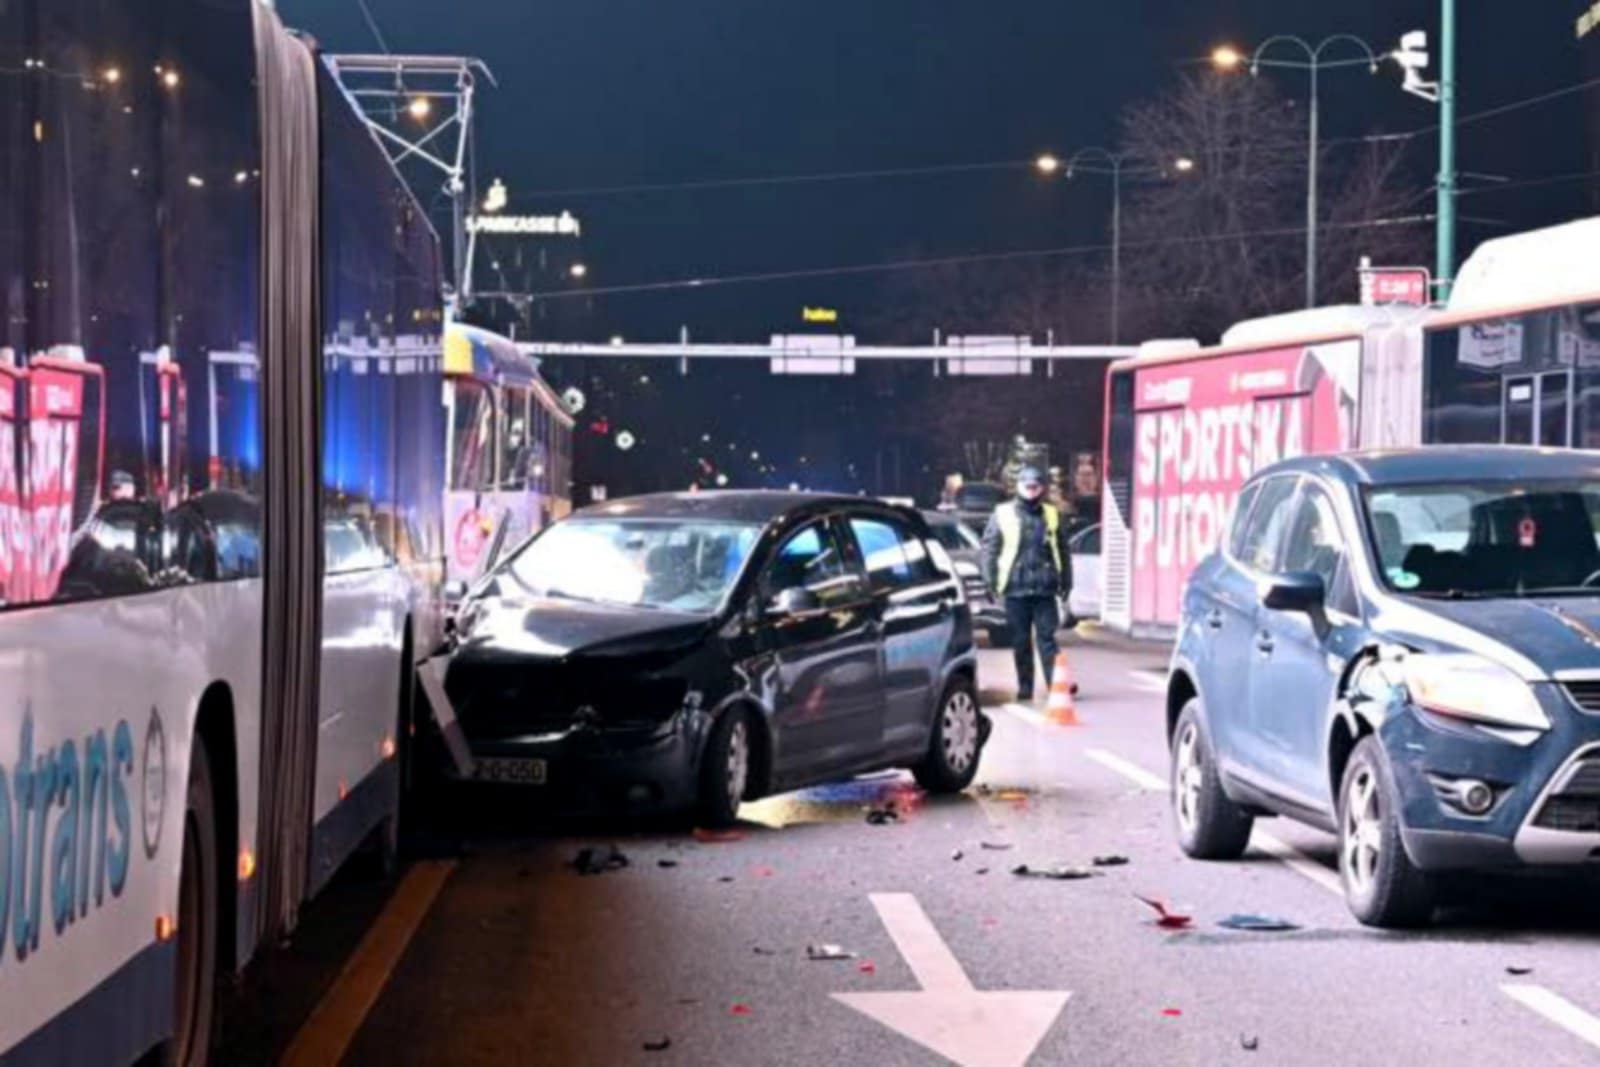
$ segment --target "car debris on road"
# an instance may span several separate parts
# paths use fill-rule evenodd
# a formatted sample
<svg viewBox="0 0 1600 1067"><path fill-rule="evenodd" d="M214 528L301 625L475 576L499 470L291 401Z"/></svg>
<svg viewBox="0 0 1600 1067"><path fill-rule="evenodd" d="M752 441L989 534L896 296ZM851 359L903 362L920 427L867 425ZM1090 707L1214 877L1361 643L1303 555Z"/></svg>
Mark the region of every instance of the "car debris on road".
<svg viewBox="0 0 1600 1067"><path fill-rule="evenodd" d="M614 844L603 847L587 847L580 849L571 864L580 875L596 875L629 867L630 861Z"/></svg>

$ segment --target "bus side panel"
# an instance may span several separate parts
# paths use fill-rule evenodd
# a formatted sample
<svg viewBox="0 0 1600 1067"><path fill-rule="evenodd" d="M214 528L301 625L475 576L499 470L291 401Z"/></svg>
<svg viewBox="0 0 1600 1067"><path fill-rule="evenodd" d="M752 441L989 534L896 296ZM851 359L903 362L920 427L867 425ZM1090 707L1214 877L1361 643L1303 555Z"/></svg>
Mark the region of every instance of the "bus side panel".
<svg viewBox="0 0 1600 1067"><path fill-rule="evenodd" d="M323 487L325 566L322 643L311 891L318 889L393 805L388 788L373 773L395 749L407 597L404 578L395 562L397 519L396 464L397 442L395 314L399 188L389 162L326 69L318 69L322 136L322 272L324 359Z"/></svg>
<svg viewBox="0 0 1600 1067"><path fill-rule="evenodd" d="M1135 369L1131 515L1131 627L1138 632L1170 632L1178 622L1182 587L1194 565L1216 548L1227 526L1239 488L1255 472L1277 461L1312 452L1340 452L1355 442L1361 368L1361 341L1354 339L1314 345L1293 345L1202 359L1156 364Z"/></svg>
<svg viewBox="0 0 1600 1067"><path fill-rule="evenodd" d="M9 1062L128 1062L167 1035L172 1013L172 973L186 796L198 714L214 707L219 728L212 780L219 789L237 779L240 793L217 796L219 875L234 885L234 845L248 847L254 830L261 635L258 406L256 402L258 167L250 10L245 0L157 0L139 5L107 5L96 0L16 0L0 7L0 39L43 64L49 76L0 70L0 390L0 532L8 540L0 601L0 1057Z"/></svg>

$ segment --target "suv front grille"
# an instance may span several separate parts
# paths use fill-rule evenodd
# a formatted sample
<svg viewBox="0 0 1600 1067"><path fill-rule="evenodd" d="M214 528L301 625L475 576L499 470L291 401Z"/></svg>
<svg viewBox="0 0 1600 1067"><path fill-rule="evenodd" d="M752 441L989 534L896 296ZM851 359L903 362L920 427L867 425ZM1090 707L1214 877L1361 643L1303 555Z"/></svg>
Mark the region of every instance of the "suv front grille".
<svg viewBox="0 0 1600 1067"><path fill-rule="evenodd" d="M520 662L458 664L452 667L446 687L465 735L472 740L497 740L523 735L561 732L575 725L583 708L592 708L601 726L632 727L662 723L682 706L688 687L683 679L632 675L628 669L589 664Z"/></svg>
<svg viewBox="0 0 1600 1067"><path fill-rule="evenodd" d="M1570 699L1584 711L1595 714L1600 714L1600 679L1591 681L1573 681L1564 683L1564 687Z"/></svg>
<svg viewBox="0 0 1600 1067"><path fill-rule="evenodd" d="M1559 789L1546 798L1533 824L1539 828L1569 832L1600 833L1600 754L1582 758L1571 771L1566 772L1566 780Z"/></svg>

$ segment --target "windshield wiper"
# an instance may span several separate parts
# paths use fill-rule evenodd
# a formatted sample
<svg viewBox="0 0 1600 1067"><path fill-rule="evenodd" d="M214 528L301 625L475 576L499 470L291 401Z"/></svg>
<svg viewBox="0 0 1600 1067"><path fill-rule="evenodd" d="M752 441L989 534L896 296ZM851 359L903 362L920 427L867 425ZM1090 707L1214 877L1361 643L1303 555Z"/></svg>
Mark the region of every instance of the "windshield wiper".
<svg viewBox="0 0 1600 1067"><path fill-rule="evenodd" d="M1455 600L1471 600L1495 598L1515 595L1510 591L1487 591L1467 590L1456 588L1441 590L1415 590L1409 591L1411 595L1432 599Z"/></svg>

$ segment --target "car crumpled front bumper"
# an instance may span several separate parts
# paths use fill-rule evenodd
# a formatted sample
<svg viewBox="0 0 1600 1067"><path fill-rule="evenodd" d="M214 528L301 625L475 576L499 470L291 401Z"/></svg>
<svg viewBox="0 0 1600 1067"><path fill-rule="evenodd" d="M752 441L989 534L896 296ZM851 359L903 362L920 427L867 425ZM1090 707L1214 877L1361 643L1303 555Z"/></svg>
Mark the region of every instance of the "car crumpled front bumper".
<svg viewBox="0 0 1600 1067"><path fill-rule="evenodd" d="M691 806L696 800L700 753L710 717L684 709L659 724L611 725L583 722L557 732L488 739L469 739L468 744L474 758L540 759L546 763L546 780L543 786L513 788L558 799L571 810L632 805L673 809Z"/></svg>
<svg viewBox="0 0 1600 1067"><path fill-rule="evenodd" d="M1469 724L1407 707L1388 717L1379 731L1401 802L1401 834L1408 856L1423 870L1480 869L1579 864L1600 859L1600 821L1590 830L1588 819L1575 819L1549 803L1554 799L1571 809L1600 811L1600 717L1580 710L1557 682L1537 682L1531 686L1552 726L1528 745L1515 744ZM1450 783L1469 779L1485 782L1495 790L1496 801L1488 813L1474 817L1446 802ZM1595 760L1592 792L1588 773L1574 782L1575 769L1591 757ZM1574 787L1580 795L1566 795Z"/></svg>

